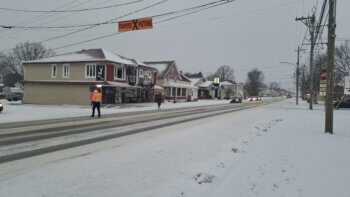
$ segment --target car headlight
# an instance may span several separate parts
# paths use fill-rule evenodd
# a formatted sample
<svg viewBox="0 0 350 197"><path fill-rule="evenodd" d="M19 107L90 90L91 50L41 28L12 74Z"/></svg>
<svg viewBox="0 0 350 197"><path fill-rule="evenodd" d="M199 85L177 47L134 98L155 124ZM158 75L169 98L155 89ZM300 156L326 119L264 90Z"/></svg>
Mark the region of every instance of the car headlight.
<svg viewBox="0 0 350 197"><path fill-rule="evenodd" d="M0 107L3 107L3 104L0 104Z"/></svg>

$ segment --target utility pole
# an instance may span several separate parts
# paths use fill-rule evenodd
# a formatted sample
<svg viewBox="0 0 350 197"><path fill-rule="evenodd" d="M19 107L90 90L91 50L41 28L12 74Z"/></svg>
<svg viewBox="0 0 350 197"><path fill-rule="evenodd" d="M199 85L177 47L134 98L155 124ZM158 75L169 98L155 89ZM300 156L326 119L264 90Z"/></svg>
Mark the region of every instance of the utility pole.
<svg viewBox="0 0 350 197"><path fill-rule="evenodd" d="M298 105L299 91L299 77L300 73L299 69L300 63L300 46L298 46L297 55L298 56L297 59L296 75L296 105Z"/></svg>
<svg viewBox="0 0 350 197"><path fill-rule="evenodd" d="M335 19L336 17L336 0L329 0L329 12L328 33L328 38L327 59L327 68L326 89L326 99L325 106L326 110L325 111L326 115L325 122L325 132L328 133L333 134L333 109L334 87L334 65L335 41L336 33L335 35L336 23Z"/></svg>
<svg viewBox="0 0 350 197"><path fill-rule="evenodd" d="M309 103L309 109L312 110L313 108L313 98L314 94L313 89L313 81L314 77L313 69L313 65L315 42L316 41L315 36L315 14L314 14L310 17L304 17L294 19L297 21L302 21L309 29L311 43L310 54L310 79L309 96L310 94Z"/></svg>

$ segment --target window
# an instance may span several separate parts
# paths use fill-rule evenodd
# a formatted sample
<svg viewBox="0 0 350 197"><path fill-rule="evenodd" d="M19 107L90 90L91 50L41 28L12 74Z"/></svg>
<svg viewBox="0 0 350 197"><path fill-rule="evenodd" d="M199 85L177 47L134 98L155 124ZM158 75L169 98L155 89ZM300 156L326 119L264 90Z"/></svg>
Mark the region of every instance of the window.
<svg viewBox="0 0 350 197"><path fill-rule="evenodd" d="M186 96L186 91L188 90L186 88L182 88L182 96Z"/></svg>
<svg viewBox="0 0 350 197"><path fill-rule="evenodd" d="M144 78L144 70L143 69L139 69L139 76L140 78Z"/></svg>
<svg viewBox="0 0 350 197"><path fill-rule="evenodd" d="M57 66L58 65L54 64L52 66L52 78L56 78L57 74Z"/></svg>
<svg viewBox="0 0 350 197"><path fill-rule="evenodd" d="M181 88L177 88L177 92L176 96L181 96Z"/></svg>
<svg viewBox="0 0 350 197"><path fill-rule="evenodd" d="M69 78L70 70L70 65L68 64L64 64L63 67L63 78Z"/></svg>
<svg viewBox="0 0 350 197"><path fill-rule="evenodd" d="M125 80L125 66L121 65L115 65L114 69L115 67L114 78L117 80Z"/></svg>
<svg viewBox="0 0 350 197"><path fill-rule="evenodd" d="M85 67L85 78L95 78L96 76L96 64L86 64Z"/></svg>

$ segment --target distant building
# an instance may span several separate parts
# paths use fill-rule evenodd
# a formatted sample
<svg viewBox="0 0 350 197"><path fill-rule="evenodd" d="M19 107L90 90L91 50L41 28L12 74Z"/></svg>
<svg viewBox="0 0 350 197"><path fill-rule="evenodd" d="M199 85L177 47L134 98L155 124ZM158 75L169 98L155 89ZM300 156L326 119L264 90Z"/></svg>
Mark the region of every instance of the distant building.
<svg viewBox="0 0 350 197"><path fill-rule="evenodd" d="M198 94L198 98L201 99L211 99L215 98L215 89L213 83L213 81L205 81L197 86L199 87Z"/></svg>
<svg viewBox="0 0 350 197"><path fill-rule="evenodd" d="M195 100L197 96L193 93L198 90L198 87L191 85L190 79L185 76L182 72L180 72L175 62L176 61L148 61L144 63L152 67L157 69L157 85L163 88L162 92L166 100L171 101L188 101Z"/></svg>
<svg viewBox="0 0 350 197"><path fill-rule="evenodd" d="M104 49L90 49L37 60L23 62L24 70L24 96L23 103L46 104L68 104L89 105L91 93L97 88L102 91L102 104L109 104L131 102L135 102L152 101L154 97L154 86L156 82L157 73L156 69L139 61L121 56Z"/></svg>

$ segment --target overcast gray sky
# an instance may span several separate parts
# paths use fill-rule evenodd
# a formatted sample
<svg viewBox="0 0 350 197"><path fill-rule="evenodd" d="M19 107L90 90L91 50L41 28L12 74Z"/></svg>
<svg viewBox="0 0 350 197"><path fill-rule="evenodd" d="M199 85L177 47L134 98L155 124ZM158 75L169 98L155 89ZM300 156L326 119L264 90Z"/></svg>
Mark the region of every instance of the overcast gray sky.
<svg viewBox="0 0 350 197"><path fill-rule="evenodd" d="M306 28L302 23L293 20L297 17L310 14L313 7L318 4L319 11L323 0L236 0L235 2L169 21L154 25L154 29L150 30L128 32L110 37L56 50L57 54L91 48L104 48L122 55L144 61L167 60L175 60L182 71L194 72L202 71L206 75L212 73L221 65L230 65L235 71L235 75L238 82L244 82L248 71L257 67L265 73L265 82L277 81L285 88L294 88L294 83L291 77L294 71L293 67L278 63L282 61L296 62L296 48L303 40ZM162 0L145 0L138 3L114 8L74 13L59 13L51 14L15 12L0 10L0 25L41 26L49 26L98 23L106 21L153 4ZM35 10L53 10L63 6L61 10L98 7L134 1L136 0L59 0L0 0L0 7ZM14 47L17 43L27 41L41 41L68 33L78 29L46 29L42 30L0 29L0 50L5 50ZM75 34L43 43L46 47L55 48L117 32L117 24L109 24L100 26ZM155 15L211 2L216 0L169 0L164 3L118 20L119 21ZM337 34L339 38L350 38L349 13L350 0L338 0L337 19ZM169 17L154 18L154 23L167 18ZM307 63L308 54L303 54L303 62ZM326 29L323 37L326 37Z"/></svg>

